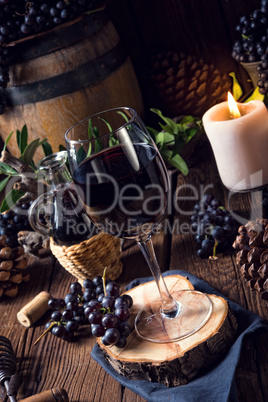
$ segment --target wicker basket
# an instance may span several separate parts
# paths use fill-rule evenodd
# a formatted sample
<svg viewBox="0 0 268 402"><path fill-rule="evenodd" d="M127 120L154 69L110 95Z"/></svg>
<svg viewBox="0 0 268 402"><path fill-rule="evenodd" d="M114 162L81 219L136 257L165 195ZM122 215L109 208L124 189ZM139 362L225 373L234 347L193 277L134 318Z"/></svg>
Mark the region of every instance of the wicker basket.
<svg viewBox="0 0 268 402"><path fill-rule="evenodd" d="M105 233L100 233L78 244L67 247L68 246L60 246L54 242L52 238L50 240L50 245L51 251L65 269L80 281L89 278L93 278L98 275L102 276L105 266L106 268L106 274L107 278L114 280L118 278L122 271L122 263L120 260L121 248L120 243L120 239L117 238Z"/></svg>

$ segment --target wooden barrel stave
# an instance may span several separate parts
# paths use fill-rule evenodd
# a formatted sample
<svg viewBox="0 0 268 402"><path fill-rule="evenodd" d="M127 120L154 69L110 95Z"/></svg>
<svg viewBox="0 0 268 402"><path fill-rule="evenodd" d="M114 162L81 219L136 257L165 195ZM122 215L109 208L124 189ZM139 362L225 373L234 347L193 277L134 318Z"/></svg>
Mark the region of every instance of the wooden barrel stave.
<svg viewBox="0 0 268 402"><path fill-rule="evenodd" d="M0 134L4 141L12 130L20 129L26 122L28 129L30 141L36 138L48 138L54 152L58 151L59 145L65 145L64 134L69 127L79 120L91 114L107 108L119 106L129 106L135 108L139 114L143 115L143 101L136 75L130 59L121 48L120 39L111 21L101 14L96 28L85 33L85 38L79 33L79 41L70 38L70 44L65 40L64 47L59 48L59 44L55 39L50 47L46 44L44 52L38 50L37 58L35 49L26 51L22 61L17 61L10 69L10 82L7 89L9 103L4 115L0 115ZM8 150L15 156L19 155L14 135L9 142ZM36 154L36 161L44 157L43 152L40 148ZM87 15L85 26L90 26L91 19ZM33 38L34 46L37 39ZM24 54L19 48L18 53ZM27 42L19 45L26 46ZM46 43L43 36L42 41Z"/></svg>

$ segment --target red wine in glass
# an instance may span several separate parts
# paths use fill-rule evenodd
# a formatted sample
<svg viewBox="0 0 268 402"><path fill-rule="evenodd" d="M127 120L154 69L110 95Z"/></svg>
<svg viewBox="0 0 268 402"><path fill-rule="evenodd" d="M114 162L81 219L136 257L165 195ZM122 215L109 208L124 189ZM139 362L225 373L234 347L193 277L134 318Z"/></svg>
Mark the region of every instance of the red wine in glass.
<svg viewBox="0 0 268 402"><path fill-rule="evenodd" d="M74 182L83 198L89 214L94 223L100 228L116 236L135 239L142 238L152 231L152 227L161 221L166 210L168 186L166 175L161 161L155 148L149 144L133 144L137 156L138 166L133 166L123 145L118 145L100 152L84 160L73 173Z"/></svg>

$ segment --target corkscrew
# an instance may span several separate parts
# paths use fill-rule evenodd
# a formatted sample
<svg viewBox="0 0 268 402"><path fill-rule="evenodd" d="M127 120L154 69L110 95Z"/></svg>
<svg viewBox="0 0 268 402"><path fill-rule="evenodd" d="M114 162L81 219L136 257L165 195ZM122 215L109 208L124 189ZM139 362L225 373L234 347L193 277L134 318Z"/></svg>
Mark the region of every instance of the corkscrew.
<svg viewBox="0 0 268 402"><path fill-rule="evenodd" d="M0 384L5 387L7 394L9 398L10 402L17 402L16 395L16 390L10 386L10 382L11 378L15 374L16 370L16 357L10 341L5 336L0 336Z"/></svg>

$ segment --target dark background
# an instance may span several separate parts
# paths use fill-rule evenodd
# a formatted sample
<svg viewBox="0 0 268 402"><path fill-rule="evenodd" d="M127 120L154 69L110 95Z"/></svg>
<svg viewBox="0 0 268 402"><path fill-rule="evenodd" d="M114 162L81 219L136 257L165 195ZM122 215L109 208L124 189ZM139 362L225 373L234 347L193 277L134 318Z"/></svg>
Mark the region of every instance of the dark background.
<svg viewBox="0 0 268 402"><path fill-rule="evenodd" d="M110 0L107 5L107 10L119 34L125 48L130 56L137 75L143 96L146 110L151 107L161 108L171 117L187 113L201 116L211 105L226 99L227 93L226 89L231 87L232 81L228 74L234 71L246 94L253 88L246 71L231 56L233 43L239 37L234 27L238 24L240 16L247 14L260 7L260 1L230 0ZM187 59L186 67L183 71L183 61ZM181 69L180 84L177 75ZM195 83L196 75L199 79ZM158 56L158 64L155 62Z"/></svg>

